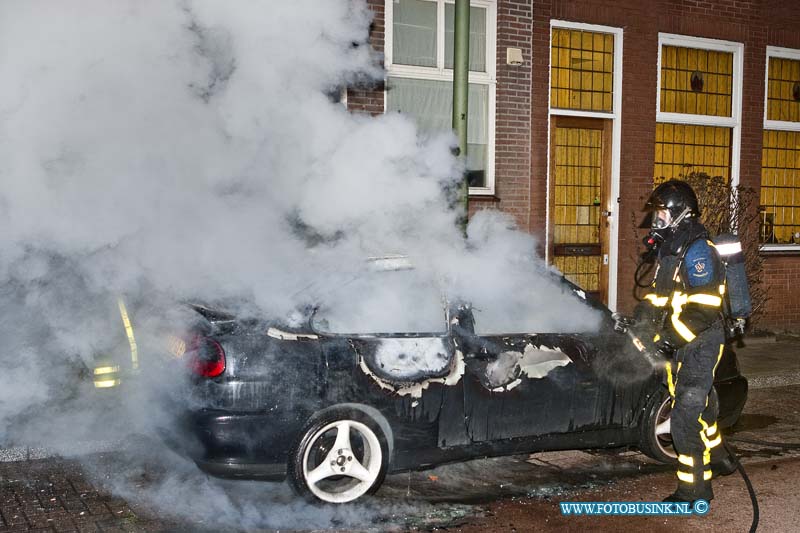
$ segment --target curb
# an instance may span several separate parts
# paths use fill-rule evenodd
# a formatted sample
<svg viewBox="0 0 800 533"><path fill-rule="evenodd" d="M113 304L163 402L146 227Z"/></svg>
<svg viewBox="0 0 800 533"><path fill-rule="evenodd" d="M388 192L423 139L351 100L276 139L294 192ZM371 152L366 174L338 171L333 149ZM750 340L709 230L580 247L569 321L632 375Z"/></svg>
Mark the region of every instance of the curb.
<svg viewBox="0 0 800 533"><path fill-rule="evenodd" d="M27 461L46 459L57 457L66 457L67 459L94 453L111 452L124 448L124 443L117 441L81 441L73 443L70 447L70 453L65 453L65 449L55 449L44 447L28 447L24 446L4 447L0 444L0 463Z"/></svg>
<svg viewBox="0 0 800 533"><path fill-rule="evenodd" d="M776 374L760 375L752 377L747 377L749 389L758 389L796 385L800 385L800 372L793 372L785 374Z"/></svg>
<svg viewBox="0 0 800 533"><path fill-rule="evenodd" d="M779 340L800 340L799 338L782 338L778 335L760 335L758 336L746 336L743 341L745 346L752 345L759 345L773 343L777 342Z"/></svg>

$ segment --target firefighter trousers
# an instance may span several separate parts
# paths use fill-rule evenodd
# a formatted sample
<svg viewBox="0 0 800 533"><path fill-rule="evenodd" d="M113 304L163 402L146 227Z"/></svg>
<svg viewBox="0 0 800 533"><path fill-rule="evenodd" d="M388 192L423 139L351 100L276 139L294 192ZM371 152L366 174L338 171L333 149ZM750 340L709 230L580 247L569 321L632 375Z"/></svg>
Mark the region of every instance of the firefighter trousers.
<svg viewBox="0 0 800 533"><path fill-rule="evenodd" d="M676 494L689 500L714 498L711 488L711 473L712 452L716 457L721 451L721 436L717 427L718 401L713 389L714 375L724 350L724 332L722 321L714 324L677 352L675 360L667 364L667 375L669 391L673 399L670 425L674 447L678 455L678 490Z"/></svg>

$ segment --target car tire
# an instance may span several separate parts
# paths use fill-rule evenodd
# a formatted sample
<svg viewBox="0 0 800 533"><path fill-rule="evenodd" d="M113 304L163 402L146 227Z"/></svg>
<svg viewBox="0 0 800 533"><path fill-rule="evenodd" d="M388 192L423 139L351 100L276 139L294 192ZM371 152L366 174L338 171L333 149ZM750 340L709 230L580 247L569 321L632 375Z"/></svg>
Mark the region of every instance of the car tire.
<svg viewBox="0 0 800 533"><path fill-rule="evenodd" d="M385 477L388 465L389 456L387 439L378 424L367 414L351 408L333 408L312 418L300 433L300 437L291 452L287 469L290 485L297 494L314 503L347 503L378 490Z"/></svg>
<svg viewBox="0 0 800 533"><path fill-rule="evenodd" d="M666 389L659 388L647 404L645 408L645 415L641 425L641 429L639 449L649 457L665 464L672 464L677 462L677 455L672 444L671 433L665 431L672 408L672 399Z"/></svg>

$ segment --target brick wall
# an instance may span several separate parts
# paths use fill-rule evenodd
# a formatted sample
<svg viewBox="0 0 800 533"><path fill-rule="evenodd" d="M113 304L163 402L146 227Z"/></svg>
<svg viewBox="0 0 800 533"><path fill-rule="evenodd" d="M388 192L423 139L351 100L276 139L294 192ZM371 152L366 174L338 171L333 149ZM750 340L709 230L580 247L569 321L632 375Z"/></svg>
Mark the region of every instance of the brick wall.
<svg viewBox="0 0 800 533"><path fill-rule="evenodd" d="M550 41L550 31L551 5L547 2L537 2L533 9L534 29L532 38L533 52L532 111L531 185L530 206L530 230L541 238L542 253L545 240L544 235L546 227L547 172L548 158L547 148L548 142L549 71L550 55L549 51Z"/></svg>
<svg viewBox="0 0 800 533"><path fill-rule="evenodd" d="M638 217L638 211L651 190L654 154L658 32L719 39L744 43L744 74L740 174L741 185L756 187L760 186L763 121L765 56L767 45L800 48L800 16L796 7L775 0L770 2L730 0L708 1L686 0L660 0L656 2L587 0L581 1L551 0L534 3L534 44L533 107L531 226L532 232L543 232L545 228L545 203L547 155L547 115L550 18L619 27L624 29L622 116L622 139L620 174L620 226L618 282L618 303L621 310L630 311L635 303L631 288L639 239L633 231L631 220ZM781 329L800 329L800 305L786 305L786 300L800 302L800 283L794 283L792 279L800 279L800 256L767 258L765 277L773 287L764 323L773 323Z"/></svg>
<svg viewBox="0 0 800 533"><path fill-rule="evenodd" d="M513 215L519 227L525 230L530 230L531 163L530 152L532 127L531 116L532 49L531 38L533 27L531 1L527 0L499 0L497 8L497 61L495 168L495 198L488 199L474 196L470 199L471 211L488 207L495 207ZM507 66L507 48L521 48L524 62L522 66Z"/></svg>
<svg viewBox="0 0 800 533"><path fill-rule="evenodd" d="M635 303L631 287L640 239L633 229L632 219L639 217L639 209L652 189L655 132L658 32L719 39L745 43L740 176L741 184L758 188L760 182L766 45L800 49L800 11L794 3L777 0L750 1L736 0L659 0L645 3L639 0L498 0L497 12L496 196L471 198L470 213L490 206L513 214L520 227L538 235L543 245L546 220L550 19L556 19L624 28L619 222L618 308L629 312ZM800 255L767 258L765 276L772 288L765 323L774 323L778 329L800 330L800 303L800 284ZM373 114L383 112L383 89L349 89L348 108ZM383 52L385 29L385 0L366 0L375 14L370 36L376 51ZM506 48L522 48L525 64L520 67L506 66Z"/></svg>
<svg viewBox="0 0 800 533"><path fill-rule="evenodd" d="M348 110L375 115L384 113L384 98L383 87L347 87L347 102ZM367 5L374 14L369 33L369 42L376 52L382 54L384 50L385 32L385 0L366 0Z"/></svg>
<svg viewBox="0 0 800 533"><path fill-rule="evenodd" d="M792 331L797 332L800 328L800 286L800 259L796 256L772 256L765 259L764 266L764 277L769 288L769 297L763 317L757 324L757 328L773 331Z"/></svg>

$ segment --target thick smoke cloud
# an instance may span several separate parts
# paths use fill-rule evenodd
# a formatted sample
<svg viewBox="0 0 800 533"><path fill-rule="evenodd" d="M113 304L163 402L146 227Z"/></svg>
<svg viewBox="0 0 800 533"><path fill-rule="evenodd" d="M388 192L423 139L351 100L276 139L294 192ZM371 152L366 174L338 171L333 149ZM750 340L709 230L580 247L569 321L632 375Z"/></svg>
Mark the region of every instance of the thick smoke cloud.
<svg viewBox="0 0 800 533"><path fill-rule="evenodd" d="M0 364L0 439L54 445L84 438L102 414L93 396L70 392L80 371L75 362L109 348L107 338L120 334L117 294L139 304L138 323L159 323L168 303L197 299L229 303L266 316L291 317L295 308L341 294L340 287L363 278L364 258L393 253L409 255L417 267L414 283L397 288L413 303L415 290L435 286L454 299L474 302L485 330L592 330L598 319L549 280L531 237L513 230L508 217L486 213L473 217L467 241L461 235L447 194L460 175L450 135L422 138L410 120L399 115L374 117L352 114L325 96L345 84L383 78L379 56L366 44L370 15L363 2L343 0L294 0L290 2L187 0L83 0L79 1L1 0L0 5L0 259ZM419 316L411 306L364 297L360 315L404 329L404 322ZM150 415L125 419L126 429L157 425Z"/></svg>

